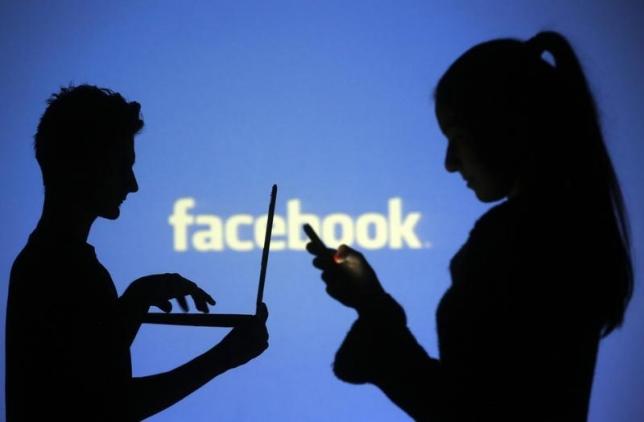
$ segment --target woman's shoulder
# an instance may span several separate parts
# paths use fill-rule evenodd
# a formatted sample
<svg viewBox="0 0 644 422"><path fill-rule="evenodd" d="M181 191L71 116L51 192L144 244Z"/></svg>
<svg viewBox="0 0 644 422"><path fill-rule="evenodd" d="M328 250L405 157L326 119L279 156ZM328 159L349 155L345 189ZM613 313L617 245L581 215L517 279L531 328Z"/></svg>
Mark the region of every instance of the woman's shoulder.
<svg viewBox="0 0 644 422"><path fill-rule="evenodd" d="M591 210L584 210L573 194L560 190L546 194L539 192L522 194L504 201L488 210L475 224L470 236L504 236L516 241L521 240L526 235L531 237L533 242L536 238L555 235L559 237L568 235L578 226L582 224L587 220L588 214Z"/></svg>
<svg viewBox="0 0 644 422"><path fill-rule="evenodd" d="M453 266L478 266L481 270L492 267L496 271L502 268L509 272L518 267L523 268L531 265L535 271L546 270L560 264L565 264L568 268L590 253L589 249L596 247L591 244L592 235L587 226L591 216L571 197L560 192L549 196L539 195L523 195L512 198L494 206L481 216L472 229L466 243L453 260Z"/></svg>

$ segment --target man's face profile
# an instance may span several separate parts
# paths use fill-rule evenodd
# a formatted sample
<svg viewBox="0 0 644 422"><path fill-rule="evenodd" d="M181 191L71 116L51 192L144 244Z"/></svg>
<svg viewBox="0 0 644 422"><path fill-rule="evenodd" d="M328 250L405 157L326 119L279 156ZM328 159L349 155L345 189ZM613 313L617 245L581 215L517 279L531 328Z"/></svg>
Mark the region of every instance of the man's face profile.
<svg viewBox="0 0 644 422"><path fill-rule="evenodd" d="M114 141L114 147L104 157L100 157L101 162L97 164L97 168L92 189L92 211L97 216L113 220L119 217L120 213L119 207L125 200L128 194L138 191L138 186L133 169L135 158L133 135L125 139L121 138Z"/></svg>
<svg viewBox="0 0 644 422"><path fill-rule="evenodd" d="M140 115L140 103L127 101L118 93L91 85L63 88L48 99L48 106L40 120L35 138L36 157L42 170L47 202L66 212L79 213L89 218L102 217L109 219L117 219L120 213L119 207L129 194L138 190L137 182L132 168L135 160L134 138L144 125Z"/></svg>

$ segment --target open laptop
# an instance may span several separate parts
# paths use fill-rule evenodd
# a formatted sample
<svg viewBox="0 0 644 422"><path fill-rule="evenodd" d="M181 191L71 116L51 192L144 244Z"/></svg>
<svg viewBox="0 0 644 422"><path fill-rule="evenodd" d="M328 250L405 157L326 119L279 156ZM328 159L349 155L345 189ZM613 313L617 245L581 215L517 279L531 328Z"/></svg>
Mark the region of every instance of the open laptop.
<svg viewBox="0 0 644 422"><path fill-rule="evenodd" d="M209 314L201 313L197 314L189 313L161 313L157 312L149 313L143 319L144 323L175 325L202 326L217 327L234 327L252 318L256 315L259 308L263 300L263 296L267 266L271 237L277 190L277 185L273 185L272 187L264 242L261 260L260 272L255 315L241 314Z"/></svg>

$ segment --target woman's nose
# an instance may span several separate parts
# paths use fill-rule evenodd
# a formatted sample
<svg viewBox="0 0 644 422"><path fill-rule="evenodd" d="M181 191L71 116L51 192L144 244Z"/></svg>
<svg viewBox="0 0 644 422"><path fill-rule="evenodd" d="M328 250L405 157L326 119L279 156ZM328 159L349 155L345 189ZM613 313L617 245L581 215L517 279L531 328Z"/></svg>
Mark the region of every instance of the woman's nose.
<svg viewBox="0 0 644 422"><path fill-rule="evenodd" d="M445 162L444 164L447 171L451 173L459 170L460 164L456 152L455 147L453 142L449 141L448 144L445 158Z"/></svg>

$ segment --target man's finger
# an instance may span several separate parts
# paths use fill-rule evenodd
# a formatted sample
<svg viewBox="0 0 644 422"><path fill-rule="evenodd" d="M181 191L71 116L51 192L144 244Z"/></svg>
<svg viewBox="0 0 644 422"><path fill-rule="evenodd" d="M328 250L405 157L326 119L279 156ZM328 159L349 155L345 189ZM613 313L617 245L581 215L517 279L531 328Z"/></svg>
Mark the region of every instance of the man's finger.
<svg viewBox="0 0 644 422"><path fill-rule="evenodd" d="M207 313L209 312L209 310L205 295L204 294L200 294L194 293L196 294L191 295L196 308L197 309L202 312Z"/></svg>
<svg viewBox="0 0 644 422"><path fill-rule="evenodd" d="M207 313L209 312L208 304L215 305L216 301L207 293L196 284L196 283L177 274L177 275L181 285L183 285L179 288L183 290L182 294L186 295L189 294L192 298L196 308L201 311Z"/></svg>
<svg viewBox="0 0 644 422"><path fill-rule="evenodd" d="M201 311L206 313L209 312L208 303L215 305L214 304L214 299L203 290L200 288L196 287L191 295L196 307Z"/></svg>
<svg viewBox="0 0 644 422"><path fill-rule="evenodd" d="M180 295L176 297L176 299L179 305L184 312L187 312L189 308L185 296L181 295Z"/></svg>
<svg viewBox="0 0 644 422"><path fill-rule="evenodd" d="M156 303L153 305L157 307L160 309L164 312L169 313L172 309L172 305L170 301L168 300L169 301L164 301L157 303Z"/></svg>

